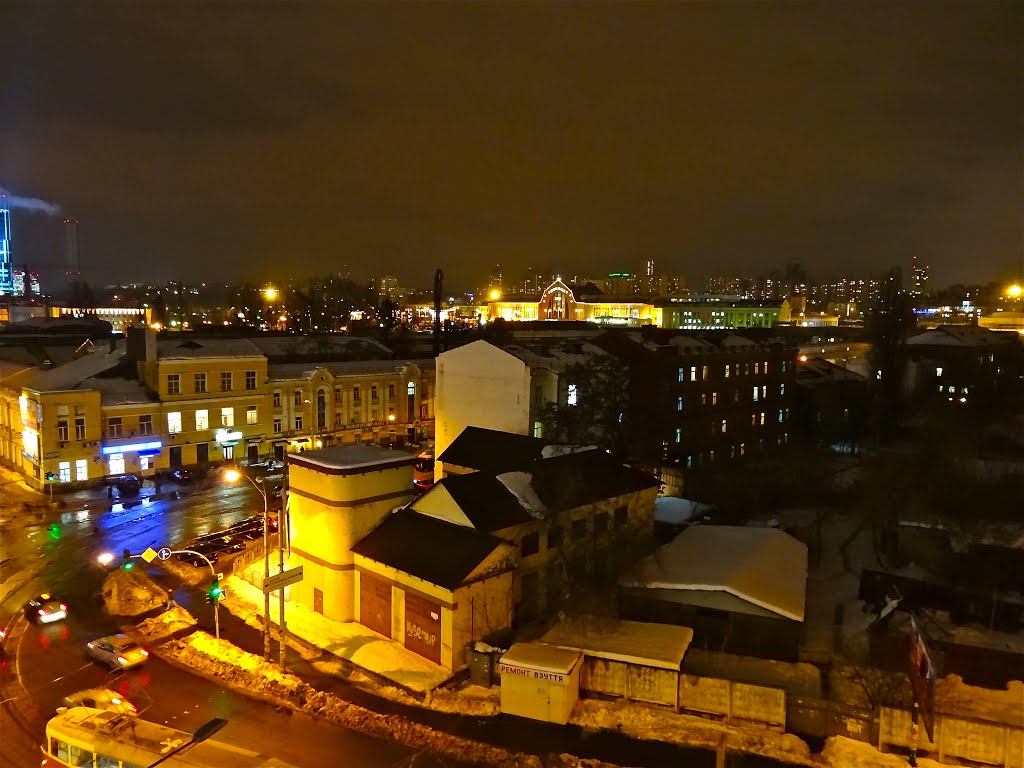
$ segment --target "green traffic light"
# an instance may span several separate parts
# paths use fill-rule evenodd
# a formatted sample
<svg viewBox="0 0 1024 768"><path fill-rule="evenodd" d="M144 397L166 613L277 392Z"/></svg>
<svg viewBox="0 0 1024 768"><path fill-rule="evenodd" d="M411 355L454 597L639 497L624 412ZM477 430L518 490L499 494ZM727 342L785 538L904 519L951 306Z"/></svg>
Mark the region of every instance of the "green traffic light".
<svg viewBox="0 0 1024 768"><path fill-rule="evenodd" d="M49 536L51 540L58 540L61 535L61 531L60 526L56 523L52 523L49 528Z"/></svg>
<svg viewBox="0 0 1024 768"><path fill-rule="evenodd" d="M123 568L124 570L129 571L133 570L135 564L130 561L128 561L124 563Z"/></svg>
<svg viewBox="0 0 1024 768"><path fill-rule="evenodd" d="M223 594L223 590L220 586L219 579L215 578L211 585L209 593L210 600L214 602L221 601Z"/></svg>

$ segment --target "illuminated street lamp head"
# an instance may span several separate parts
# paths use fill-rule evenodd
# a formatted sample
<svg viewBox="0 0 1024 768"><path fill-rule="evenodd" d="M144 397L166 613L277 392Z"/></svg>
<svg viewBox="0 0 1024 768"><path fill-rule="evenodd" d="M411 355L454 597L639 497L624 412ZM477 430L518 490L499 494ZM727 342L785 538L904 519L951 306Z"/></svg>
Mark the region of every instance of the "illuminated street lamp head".
<svg viewBox="0 0 1024 768"><path fill-rule="evenodd" d="M113 561L114 557L113 553L107 552L103 552L97 556L96 561L102 566L107 566Z"/></svg>
<svg viewBox="0 0 1024 768"><path fill-rule="evenodd" d="M227 482L236 482L241 479L242 475L238 470L234 469L229 469L224 472L224 477Z"/></svg>
<svg viewBox="0 0 1024 768"><path fill-rule="evenodd" d="M500 299L501 295L501 291L495 289L490 292L489 296L491 300L496 300Z"/></svg>
<svg viewBox="0 0 1024 768"><path fill-rule="evenodd" d="M1021 298L1022 295L1024 295L1024 288L1019 284L1012 284L1007 288L1006 293L1007 296L1014 299Z"/></svg>
<svg viewBox="0 0 1024 768"><path fill-rule="evenodd" d="M388 421L390 422L394 422L396 418L394 413L388 415Z"/></svg>
<svg viewBox="0 0 1024 768"><path fill-rule="evenodd" d="M272 301L278 298L279 292L276 288L268 287L263 290L263 294L266 299Z"/></svg>

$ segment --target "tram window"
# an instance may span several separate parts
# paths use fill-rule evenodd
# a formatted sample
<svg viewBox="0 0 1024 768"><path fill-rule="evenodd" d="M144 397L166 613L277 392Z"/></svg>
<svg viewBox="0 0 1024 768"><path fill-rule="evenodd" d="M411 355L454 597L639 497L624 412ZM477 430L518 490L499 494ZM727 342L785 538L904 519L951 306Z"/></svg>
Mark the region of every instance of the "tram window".
<svg viewBox="0 0 1024 768"><path fill-rule="evenodd" d="M97 755L96 768L120 768L120 761L117 759L101 755Z"/></svg>
<svg viewBox="0 0 1024 768"><path fill-rule="evenodd" d="M67 743L55 739L56 745L54 753L51 747L51 752L57 756L61 760L68 763L68 752L69 748Z"/></svg>
<svg viewBox="0 0 1024 768"><path fill-rule="evenodd" d="M91 766L93 762L93 752L90 750L86 750L78 747L72 746L70 748L70 758L69 763L74 766Z"/></svg>

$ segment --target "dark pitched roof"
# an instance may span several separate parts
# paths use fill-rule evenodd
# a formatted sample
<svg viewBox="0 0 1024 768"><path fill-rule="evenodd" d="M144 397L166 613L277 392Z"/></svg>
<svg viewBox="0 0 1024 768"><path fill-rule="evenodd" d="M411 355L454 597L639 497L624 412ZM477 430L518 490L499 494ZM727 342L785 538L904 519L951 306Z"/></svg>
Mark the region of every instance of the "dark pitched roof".
<svg viewBox="0 0 1024 768"><path fill-rule="evenodd" d="M482 472L476 472L463 475L449 475L437 485L445 487L455 502L470 520L474 527L482 531L492 532L533 520L532 516L525 510L515 497L493 474Z"/></svg>
<svg viewBox="0 0 1024 768"><path fill-rule="evenodd" d="M457 525L407 509L401 509L385 518L376 528L350 548L355 553L449 590L455 590L503 542L496 537L469 527Z"/></svg>
<svg viewBox="0 0 1024 768"><path fill-rule="evenodd" d="M623 465L609 454L601 450L590 450L557 456L534 462L530 468L533 490L549 510L571 509L598 501L646 489L659 487L660 481L652 475Z"/></svg>
<svg viewBox="0 0 1024 768"><path fill-rule="evenodd" d="M543 439L473 426L465 428L437 459L443 462L476 470L496 473L525 470L531 462L541 458L543 449L551 443Z"/></svg>

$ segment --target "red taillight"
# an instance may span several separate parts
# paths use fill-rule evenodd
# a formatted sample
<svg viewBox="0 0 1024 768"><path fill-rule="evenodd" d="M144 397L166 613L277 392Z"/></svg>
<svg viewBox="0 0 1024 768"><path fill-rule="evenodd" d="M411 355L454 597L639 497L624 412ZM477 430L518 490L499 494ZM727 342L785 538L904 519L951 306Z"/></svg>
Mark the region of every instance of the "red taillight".
<svg viewBox="0 0 1024 768"><path fill-rule="evenodd" d="M125 657L120 655L116 658L118 662L123 665L128 663L128 659Z"/></svg>
<svg viewBox="0 0 1024 768"><path fill-rule="evenodd" d="M133 714L138 712L138 708L131 704L127 705Z"/></svg>
<svg viewBox="0 0 1024 768"><path fill-rule="evenodd" d="M60 607L62 611L66 611L67 610L67 606L65 603L61 603L60 606Z"/></svg>
<svg viewBox="0 0 1024 768"><path fill-rule="evenodd" d="M39 609L38 610L38 615L41 616L45 616L45 610L41 608Z"/></svg>

